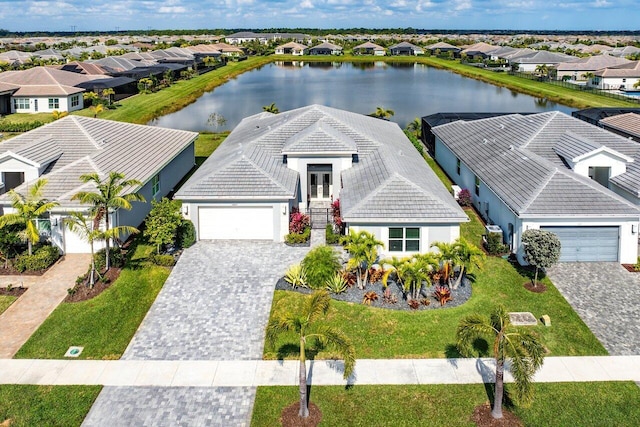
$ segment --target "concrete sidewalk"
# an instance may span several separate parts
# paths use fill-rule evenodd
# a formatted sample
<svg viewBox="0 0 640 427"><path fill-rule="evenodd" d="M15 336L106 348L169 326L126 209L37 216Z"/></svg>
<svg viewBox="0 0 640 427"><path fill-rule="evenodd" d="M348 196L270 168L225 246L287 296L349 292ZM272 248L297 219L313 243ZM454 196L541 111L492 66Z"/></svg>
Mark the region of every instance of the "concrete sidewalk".
<svg viewBox="0 0 640 427"><path fill-rule="evenodd" d="M5 311L0 316L0 358L12 358L15 354L51 313L64 299L68 295L67 290L75 285L76 278L87 271L90 261L90 254L66 254L63 259L56 264L41 276L0 276L0 283L3 287L9 284L17 286L23 285L29 289L20 297Z"/></svg>
<svg viewBox="0 0 640 427"><path fill-rule="evenodd" d="M210 361L84 360L0 359L0 384L75 385L94 385L140 387L247 387L285 385L294 386L298 384L298 361L269 361L255 360L233 361ZM460 384L489 383L494 381L495 364L493 359L404 359L382 360L363 359L357 361L355 373L347 381L342 378L342 362L330 360L307 361L308 381L314 385L337 385ZM640 381L640 356L588 356L584 357L547 357L540 371L535 375L534 382L636 381ZM512 376L507 371L504 381L511 382Z"/></svg>

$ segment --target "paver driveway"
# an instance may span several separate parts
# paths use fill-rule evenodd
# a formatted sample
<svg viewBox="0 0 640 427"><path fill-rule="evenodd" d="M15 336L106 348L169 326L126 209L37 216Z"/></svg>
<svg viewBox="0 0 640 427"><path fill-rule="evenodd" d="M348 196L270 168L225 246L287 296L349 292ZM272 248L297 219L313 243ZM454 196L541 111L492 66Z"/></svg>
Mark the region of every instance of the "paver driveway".
<svg viewBox="0 0 640 427"><path fill-rule="evenodd" d="M593 263L559 263L547 272L550 279L576 311L591 330L612 355L635 355L640 354L640 273L630 273L617 263Z"/></svg>
<svg viewBox="0 0 640 427"><path fill-rule="evenodd" d="M276 280L283 275L289 265L303 258L309 248L294 248L270 242L246 241L217 241L198 243L184 252L122 358L129 360L248 360L262 358L264 331L267 322ZM236 426L249 424L256 389L248 387L220 387L216 388L182 387L105 387L82 425L89 426L114 426L213 425Z"/></svg>

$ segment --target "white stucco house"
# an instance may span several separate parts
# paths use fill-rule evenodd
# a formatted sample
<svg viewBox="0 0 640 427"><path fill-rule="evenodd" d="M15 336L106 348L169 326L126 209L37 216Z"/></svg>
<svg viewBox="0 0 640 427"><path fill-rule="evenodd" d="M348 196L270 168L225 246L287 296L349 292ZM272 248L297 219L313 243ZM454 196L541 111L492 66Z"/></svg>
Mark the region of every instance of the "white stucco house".
<svg viewBox="0 0 640 427"><path fill-rule="evenodd" d="M304 55L308 47L302 44L292 41L287 43L280 45L275 48L275 55L290 55L299 56Z"/></svg>
<svg viewBox="0 0 640 427"><path fill-rule="evenodd" d="M606 68L596 71L593 78L588 83L588 85L599 89L608 90L638 90L640 87L634 89L634 86L640 82L640 61L633 61L620 65Z"/></svg>
<svg viewBox="0 0 640 427"><path fill-rule="evenodd" d="M435 136L435 159L457 185L470 191L475 207L486 221L501 228L504 240L524 264L521 234L528 229L543 229L556 233L562 242L561 261L616 261L622 263L635 263L638 256L638 229L640 218L640 144L560 112L547 112L528 115L515 114L470 121L457 121L433 127L432 131Z"/></svg>
<svg viewBox="0 0 640 427"><path fill-rule="evenodd" d="M44 227L53 242L64 253L89 253L91 248L87 242L64 226L64 219L70 211L86 212L89 208L70 198L79 191L94 191L93 184L85 184L79 179L82 174L96 173L105 178L112 172L124 173L126 179L136 179L143 183L141 187L125 189L125 193L136 192L144 196L146 202L132 202L132 210L118 210L110 213L112 226L129 225L138 227L151 209L150 201L167 195L194 166L194 143L198 133L76 116L69 116L15 137L0 144L0 215L13 211L6 191L13 189L20 194L26 194L29 185L39 178L47 178L43 196L47 199L58 202L60 206L54 209Z"/></svg>
<svg viewBox="0 0 640 427"><path fill-rule="evenodd" d="M178 191L175 196L183 202L183 212L195 223L198 239L258 239L282 242L288 232L289 218L292 209L305 210L307 203L323 203L328 207L332 200L340 199L342 217L348 229L370 231L385 244L384 253L400 256L407 253L426 252L434 241L452 241L459 237L459 224L469 219L407 138L397 124L358 114L318 105L313 105L277 114L263 113L245 118L218 148Z"/></svg>

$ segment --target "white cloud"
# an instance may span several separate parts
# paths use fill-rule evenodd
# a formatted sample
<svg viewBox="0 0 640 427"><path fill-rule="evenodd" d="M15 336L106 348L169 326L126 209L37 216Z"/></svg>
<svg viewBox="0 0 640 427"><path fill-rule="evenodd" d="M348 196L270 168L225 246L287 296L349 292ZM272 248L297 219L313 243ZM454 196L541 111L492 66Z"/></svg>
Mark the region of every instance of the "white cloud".
<svg viewBox="0 0 640 427"><path fill-rule="evenodd" d="M599 8L603 7L607 7L611 6L611 3L609 1L605 0L597 0L592 3L593 8L594 7Z"/></svg>
<svg viewBox="0 0 640 427"><path fill-rule="evenodd" d="M312 1L310 0L304 0L300 3L299 7L302 9L313 9L314 7L314 5Z"/></svg>
<svg viewBox="0 0 640 427"><path fill-rule="evenodd" d="M158 13L165 14L177 14L186 13L186 8L182 6L163 6L158 9Z"/></svg>

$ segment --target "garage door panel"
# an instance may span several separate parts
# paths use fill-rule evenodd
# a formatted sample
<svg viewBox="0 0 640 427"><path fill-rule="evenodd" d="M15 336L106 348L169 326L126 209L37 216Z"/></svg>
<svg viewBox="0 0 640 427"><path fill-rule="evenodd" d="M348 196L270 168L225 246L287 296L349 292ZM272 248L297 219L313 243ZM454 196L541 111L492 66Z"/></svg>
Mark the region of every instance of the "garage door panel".
<svg viewBox="0 0 640 427"><path fill-rule="evenodd" d="M198 211L199 233L200 240L217 239L244 239L273 240L274 236L273 223L273 208L270 206L266 207L200 207Z"/></svg>
<svg viewBox="0 0 640 427"><path fill-rule="evenodd" d="M568 227L559 226L555 227L541 227L542 230L555 233L559 238L562 243L560 262L569 262L618 261L619 243L619 227Z"/></svg>

